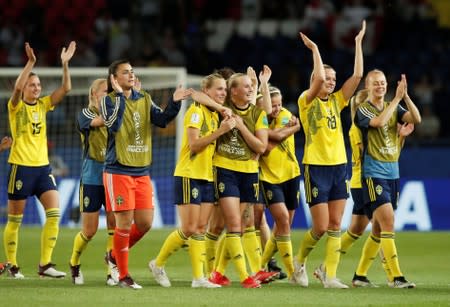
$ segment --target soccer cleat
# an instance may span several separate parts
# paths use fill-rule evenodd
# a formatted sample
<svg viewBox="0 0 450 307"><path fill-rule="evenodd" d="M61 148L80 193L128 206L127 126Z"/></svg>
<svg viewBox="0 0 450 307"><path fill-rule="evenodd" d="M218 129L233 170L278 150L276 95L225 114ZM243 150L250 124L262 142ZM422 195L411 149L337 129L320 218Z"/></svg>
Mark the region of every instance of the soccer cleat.
<svg viewBox="0 0 450 307"><path fill-rule="evenodd" d="M322 263L321 265L314 270L314 275L324 286L324 283L326 279L326 270Z"/></svg>
<svg viewBox="0 0 450 307"><path fill-rule="evenodd" d="M110 251L106 253L105 257L105 261L108 265L110 271L110 275L113 280L116 284L119 282L119 276L120 276L118 268L115 260L112 255L112 251Z"/></svg>
<svg viewBox="0 0 450 307"><path fill-rule="evenodd" d="M416 288L416 285L413 283L408 281L403 277L405 276L400 276L398 277L394 277L394 278L393 282L388 283L389 286L393 288Z"/></svg>
<svg viewBox="0 0 450 307"><path fill-rule="evenodd" d="M119 287L124 288L130 288L136 290L142 289L142 286L141 286L135 282L134 281L128 274L127 276L119 280L118 285Z"/></svg>
<svg viewBox="0 0 450 307"><path fill-rule="evenodd" d="M115 281L110 274L108 274L106 280L106 284L109 286L115 286L119 283Z"/></svg>
<svg viewBox="0 0 450 307"><path fill-rule="evenodd" d="M148 265L148 266L154 277L157 283L164 287L171 287L171 284L169 279L164 269L164 267L157 267L156 262L155 260L151 260Z"/></svg>
<svg viewBox="0 0 450 307"><path fill-rule="evenodd" d="M207 278L203 277L204 278L194 279L193 280L191 286L193 288L219 288L222 286L218 284L216 284L208 280Z"/></svg>
<svg viewBox="0 0 450 307"><path fill-rule="evenodd" d="M77 285L81 285L84 284L84 280L83 275L80 269L80 265L77 265L73 266L69 263L70 268L71 272L72 280L73 284Z"/></svg>
<svg viewBox="0 0 450 307"><path fill-rule="evenodd" d="M378 286L374 284L365 276L356 275L356 272L352 280L352 283L353 287L361 287L374 288L378 288Z"/></svg>
<svg viewBox="0 0 450 307"><path fill-rule="evenodd" d="M6 271L7 267L7 265L2 263L0 263L0 275L4 273Z"/></svg>
<svg viewBox="0 0 450 307"><path fill-rule="evenodd" d="M348 289L349 287L341 282L338 278L326 278L324 282L323 281L324 288L329 288L344 289Z"/></svg>
<svg viewBox="0 0 450 307"><path fill-rule="evenodd" d="M279 272L267 272L263 270L261 270L252 276L253 278L254 279L258 281L262 284L269 283L273 281L278 278L279 274Z"/></svg>
<svg viewBox="0 0 450 307"><path fill-rule="evenodd" d="M294 264L294 270L293 277L296 283L303 287L308 287L309 283L308 277L307 275L306 268L305 264L300 264L295 258L293 262Z"/></svg>
<svg viewBox="0 0 450 307"><path fill-rule="evenodd" d="M57 265L50 263L47 264L43 266L39 265L38 268L38 274L42 277L62 278L66 276L66 273L61 271L57 271L54 267Z"/></svg>
<svg viewBox="0 0 450 307"><path fill-rule="evenodd" d="M209 279L208 280L213 283L216 284L223 286L227 286L231 285L231 281L224 275L216 271L213 271L211 274Z"/></svg>
<svg viewBox="0 0 450 307"><path fill-rule="evenodd" d="M7 275L12 278L17 279L24 279L24 275L20 272L20 268L18 266L14 265L12 266L11 264L7 263L6 266Z"/></svg>
<svg viewBox="0 0 450 307"><path fill-rule="evenodd" d="M267 267L269 272L279 272L278 280L279 279L283 279L287 278L287 274L282 271L282 269L278 266L275 258L272 258L268 263Z"/></svg>
<svg viewBox="0 0 450 307"><path fill-rule="evenodd" d="M248 278L241 282L241 285L245 288L261 288L259 281L255 280L253 277L249 276Z"/></svg>

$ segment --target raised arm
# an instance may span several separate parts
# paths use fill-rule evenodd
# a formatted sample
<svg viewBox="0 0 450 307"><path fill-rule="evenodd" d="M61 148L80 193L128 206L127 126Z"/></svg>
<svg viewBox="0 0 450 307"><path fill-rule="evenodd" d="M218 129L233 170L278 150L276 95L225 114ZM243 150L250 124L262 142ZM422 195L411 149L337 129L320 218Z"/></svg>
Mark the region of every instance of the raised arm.
<svg viewBox="0 0 450 307"><path fill-rule="evenodd" d="M256 103L257 94L258 88L258 79L255 70L252 68L254 67L249 66L247 69L246 73L249 77L251 79L253 92L251 102L254 106Z"/></svg>
<svg viewBox="0 0 450 307"><path fill-rule="evenodd" d="M31 47L27 41L25 44L25 50L28 60L22 71L19 75L15 83L14 89L11 97L11 101L13 108L17 105L21 98L24 87L31 72L36 62L36 57L34 53L34 51Z"/></svg>
<svg viewBox="0 0 450 307"><path fill-rule="evenodd" d="M353 75L348 79L345 82L342 87L343 97L344 95L345 100L349 100L353 95L358 87L359 84L363 76L363 61L362 42L365 32L366 28L366 24L365 20L363 20L361 29L355 38L355 49L354 70Z"/></svg>
<svg viewBox="0 0 450 307"><path fill-rule="evenodd" d="M405 113L402 118L402 121L415 124L419 124L421 121L421 116L419 111L415 104L413 102L408 94L407 89L407 84L406 77L403 73L401 78L405 80L405 92L403 98L404 102L405 101L408 112Z"/></svg>
<svg viewBox="0 0 450 307"><path fill-rule="evenodd" d="M306 94L306 102L307 104L311 103L314 98L318 95L322 86L325 81L325 72L323 64L319 50L317 45L304 34L300 32L300 36L304 43L306 47L312 51L313 59L313 71L311 79L310 86Z"/></svg>
<svg viewBox="0 0 450 307"><path fill-rule="evenodd" d="M61 86L54 91L51 95L51 102L53 106L54 106L61 102L64 97L71 89L71 79L69 71L69 61L73 56L76 49L76 45L75 41L71 41L67 49L64 46L61 53L61 59L63 71L62 82Z"/></svg>
<svg viewBox="0 0 450 307"><path fill-rule="evenodd" d="M257 106L264 110L267 114L271 114L272 112L272 106L269 88L269 80L271 76L272 72L270 68L266 65L264 65L262 70L259 75L260 85L260 90L263 96L262 99L262 104Z"/></svg>
<svg viewBox="0 0 450 307"><path fill-rule="evenodd" d="M380 115L377 116L370 119L369 124L370 126L378 128L382 127L387 124L387 123L392 116L394 112L397 108L399 103L404 95L405 89L405 83L406 81L403 77L399 83L398 81L398 83L395 96L389 105L382 111Z"/></svg>

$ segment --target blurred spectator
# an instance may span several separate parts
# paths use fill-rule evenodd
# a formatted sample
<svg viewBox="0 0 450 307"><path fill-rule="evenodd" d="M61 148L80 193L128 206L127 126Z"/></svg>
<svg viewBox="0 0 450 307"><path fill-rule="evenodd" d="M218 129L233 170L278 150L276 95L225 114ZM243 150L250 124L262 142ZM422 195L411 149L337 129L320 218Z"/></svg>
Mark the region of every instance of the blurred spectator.
<svg viewBox="0 0 450 307"><path fill-rule="evenodd" d="M419 80L413 87L413 93L419 106L424 108L426 106L430 107L431 110L433 110L432 103L433 105L434 85L430 82L430 78L428 74L424 73L425 74L422 74Z"/></svg>
<svg viewBox="0 0 450 307"><path fill-rule="evenodd" d="M110 30L109 43L109 61L111 62L123 58L129 58L130 54L131 42L129 31L130 28L129 21L123 18L117 21L112 21Z"/></svg>
<svg viewBox="0 0 450 307"><path fill-rule="evenodd" d="M69 168L61 156L56 153L54 143L50 141L48 141L49 160L51 169L52 169L52 174L56 177L65 177L69 175Z"/></svg>
<svg viewBox="0 0 450 307"><path fill-rule="evenodd" d="M426 106L425 104L421 113L422 119L421 123L415 127L416 133L418 137L424 140L433 140L439 136L440 130L440 122L438 117L434 114L432 110L431 105L427 104Z"/></svg>

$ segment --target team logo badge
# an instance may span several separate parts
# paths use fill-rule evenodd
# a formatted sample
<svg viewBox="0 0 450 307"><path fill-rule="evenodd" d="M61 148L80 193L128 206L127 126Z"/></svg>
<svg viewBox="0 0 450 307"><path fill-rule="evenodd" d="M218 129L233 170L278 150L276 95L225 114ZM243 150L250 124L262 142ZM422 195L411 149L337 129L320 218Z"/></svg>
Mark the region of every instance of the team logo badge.
<svg viewBox="0 0 450 307"><path fill-rule="evenodd" d="M39 122L39 113L37 111L33 111L31 116L32 116L33 123L34 122Z"/></svg>
<svg viewBox="0 0 450 307"><path fill-rule="evenodd" d="M122 205L124 202L124 201L123 197L119 195L119 196L116 197L116 201L115 201L118 206Z"/></svg>
<svg viewBox="0 0 450 307"><path fill-rule="evenodd" d="M218 186L219 191L222 193L224 192L225 188L225 184L222 182L220 182Z"/></svg>
<svg viewBox="0 0 450 307"><path fill-rule="evenodd" d="M191 118L190 120L192 124L198 124L200 121L200 115L197 113L192 113Z"/></svg>
<svg viewBox="0 0 450 307"><path fill-rule="evenodd" d="M232 133L232 137L231 135L230 141L234 143L238 141L237 137L238 133L238 129L237 128L233 128L231 131Z"/></svg>
<svg viewBox="0 0 450 307"><path fill-rule="evenodd" d="M312 190L312 194L314 197L315 199L317 197L319 192L317 187L314 187Z"/></svg>
<svg viewBox="0 0 450 307"><path fill-rule="evenodd" d="M20 191L23 186L23 182L21 180L17 180L15 184L16 188L16 190Z"/></svg>
<svg viewBox="0 0 450 307"><path fill-rule="evenodd" d="M84 207L88 207L90 203L90 200L88 196L85 196L83 200L83 203Z"/></svg>
<svg viewBox="0 0 450 307"><path fill-rule="evenodd" d="M197 199L198 195L199 197L199 192L197 188L193 188L191 192L193 198L196 199Z"/></svg>
<svg viewBox="0 0 450 307"><path fill-rule="evenodd" d="M267 198L270 200L272 200L273 196L273 192L270 190L269 189L266 193Z"/></svg>
<svg viewBox="0 0 450 307"><path fill-rule="evenodd" d="M377 185L375 189L376 193L379 195L381 195L383 191L383 190L382 186L378 185Z"/></svg>

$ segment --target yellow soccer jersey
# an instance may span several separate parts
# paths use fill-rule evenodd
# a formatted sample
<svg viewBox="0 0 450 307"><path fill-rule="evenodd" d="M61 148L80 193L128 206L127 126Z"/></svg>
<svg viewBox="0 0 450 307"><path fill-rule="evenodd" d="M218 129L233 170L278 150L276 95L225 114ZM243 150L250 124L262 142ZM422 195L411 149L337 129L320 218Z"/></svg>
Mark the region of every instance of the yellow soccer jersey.
<svg viewBox="0 0 450 307"><path fill-rule="evenodd" d="M343 108L349 104L344 98L341 90L330 95L328 100L324 101L317 97L310 103L306 105L306 91L302 93L298 100L299 111L301 123L305 133L305 142L303 164L320 165L337 165L346 163L347 160L340 113Z"/></svg>
<svg viewBox="0 0 450 307"><path fill-rule="evenodd" d="M361 147L363 143L362 138L362 134L359 128L353 123L349 131L349 136L352 153L352 175L350 185L351 183L351 188L362 188L361 177Z"/></svg>
<svg viewBox="0 0 450 307"><path fill-rule="evenodd" d="M51 104L51 96L45 96L37 100L36 104L32 105L20 100L14 108L10 99L8 102L8 111L10 126L13 142L8 161L9 163L27 166L43 166L49 164L46 125L46 113L55 109Z"/></svg>
<svg viewBox="0 0 450 307"><path fill-rule="evenodd" d="M294 178L300 175L300 170L295 153L295 142L294 135L291 135L280 143L270 151L268 155L263 155L260 159L260 180L274 184L278 184ZM280 113L270 124L269 129L283 128L287 124L292 116L291 112L284 108L283 107Z"/></svg>
<svg viewBox="0 0 450 307"><path fill-rule="evenodd" d="M217 113L210 110L203 105L194 102L187 111L184 117L184 131L182 139L182 144L178 162L175 169L174 175L177 176L204 180L213 181L213 167L212 163L213 157L215 151L216 141L212 142L203 150L199 154L191 153L189 146L187 134L187 128L192 127L200 130L200 137L204 137L213 133L218 127L219 122Z"/></svg>
<svg viewBox="0 0 450 307"><path fill-rule="evenodd" d="M214 166L236 171L247 173L258 173L259 164L255 154L248 147L238 129L234 128L219 138L216 150L213 161ZM241 110L236 108L230 104L226 104L226 106L231 108L233 112L240 116L249 130L253 132L263 129L268 129L268 124L266 112L259 108L251 104L246 110ZM248 156L252 156L249 158L245 158Z"/></svg>

